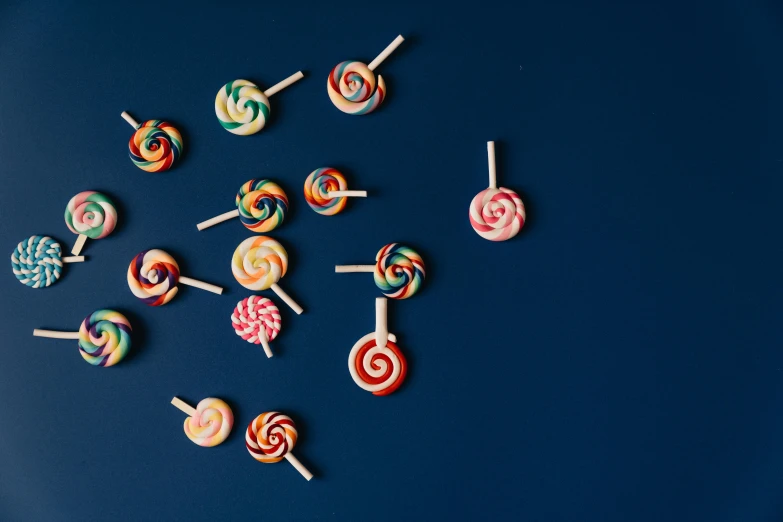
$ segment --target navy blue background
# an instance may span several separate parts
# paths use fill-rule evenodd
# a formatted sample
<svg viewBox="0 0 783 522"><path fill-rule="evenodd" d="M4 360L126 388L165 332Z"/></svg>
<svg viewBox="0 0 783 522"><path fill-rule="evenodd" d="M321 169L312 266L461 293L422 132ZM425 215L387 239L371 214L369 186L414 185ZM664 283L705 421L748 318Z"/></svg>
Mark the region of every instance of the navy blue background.
<svg viewBox="0 0 783 522"><path fill-rule="evenodd" d="M0 241L6 255L29 234L50 234L69 247L75 238L62 222L65 204L79 190L103 190L119 204L120 224L111 237L86 244L87 264L69 266L59 283L42 291L25 288L7 271L0 281L3 304L0 361L0 520L414 520L779 521L783 516L783 464L780 194L783 189L783 9L778 2L651 2L626 5L620 2L539 2L517 6L312 8L215 3L208 8L138 4L92 7L7 4L0 8L0 210ZM290 251L290 271L280 283L306 310L299 317L280 303L284 323L271 360L233 334L228 317L237 301L249 295L230 274L230 254L249 233L237 220L197 233L196 222L232 209L235 190L252 176L278 180L291 198L291 211L275 235ZM345 366L352 343L374 328L374 298L380 294L369 275L334 275L334 264L371 262L378 248L396 240L420 250L428 271L422 291L409 300L390 302L389 323L411 365L407 383L391 397L374 397L354 385ZM400 32L407 40L381 67L390 94L378 112L362 117L343 115L330 104L325 87L328 71L341 60L373 58ZM87 314L104 306L125 312L134 326L132 355L108 370L85 365L74 342L32 338L32 328L75 329ZM518 237L503 244L484 241L470 229L468 203L487 184L486 140L497 140L499 185L519 190L530 220ZM183 274L226 287L223 297L187 287L167 306L150 309L131 295L124 278L133 254L151 247L165 248L179 260ZM236 137L219 127L212 104L220 86L241 77L267 88L301 68L307 78L271 98L272 121L255 137ZM294 452L316 476L309 484L289 464L262 465L244 449L244 428L256 414L270 410L286 411L298 423L300 438ZM166 119L183 131L184 157L170 172L148 175L126 157L132 129L118 116L123 109L139 119ZM175 394L194 404L206 396L222 397L235 409L236 427L226 443L209 450L193 445L182 432L183 415L168 403ZM306 174L323 165L343 169L351 188L370 191L335 218L316 215L302 197Z"/></svg>

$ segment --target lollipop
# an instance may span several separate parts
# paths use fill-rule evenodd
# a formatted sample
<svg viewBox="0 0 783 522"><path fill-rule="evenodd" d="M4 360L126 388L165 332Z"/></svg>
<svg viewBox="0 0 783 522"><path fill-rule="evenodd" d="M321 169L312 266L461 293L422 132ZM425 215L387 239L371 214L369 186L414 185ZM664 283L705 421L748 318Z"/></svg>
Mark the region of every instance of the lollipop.
<svg viewBox="0 0 783 522"><path fill-rule="evenodd" d="M117 220L117 211L110 199L104 194L93 191L83 191L71 198L67 205L64 216L66 224L71 231L79 236L71 252L75 256L79 255L87 239L100 239L106 237L114 230Z"/></svg>
<svg viewBox="0 0 783 522"><path fill-rule="evenodd" d="M413 249L398 243L392 243L385 246L377 253L375 265L336 265L335 273L368 272L373 273L375 282L379 289L388 297L396 299L405 299L416 293L424 280L425 274L424 261Z"/></svg>
<svg viewBox="0 0 783 522"><path fill-rule="evenodd" d="M403 42L404 38L400 35L379 55L368 65L357 61L344 61L334 67L327 80L327 91L332 102L338 109L347 114L360 115L367 114L375 110L383 101L387 92L385 83L382 76L378 75L377 88L373 71Z"/></svg>
<svg viewBox="0 0 783 522"><path fill-rule="evenodd" d="M85 258L81 256L62 257L60 244L50 237L34 235L19 243L11 255L13 273L22 284L34 288L43 288L49 286L59 279L64 263L84 262Z"/></svg>
<svg viewBox="0 0 783 522"><path fill-rule="evenodd" d="M231 409L224 401L214 398L206 398L200 401L195 409L175 396L170 403L189 416L184 422L184 430L187 437L196 444L203 447L212 447L221 443L228 437L233 425L233 414Z"/></svg>
<svg viewBox="0 0 783 522"><path fill-rule="evenodd" d="M349 354L348 363L349 371L355 383L361 388L378 396L388 395L396 391L405 379L407 372L407 363L402 353L396 344L396 337L388 332L387 325L387 298L376 298L376 330L366 335L357 341Z"/></svg>
<svg viewBox="0 0 783 522"><path fill-rule="evenodd" d="M313 476L291 452L297 441L297 432L294 422L287 416L277 412L267 412L259 415L249 424L246 433L246 447L253 458L262 463L275 463L280 461L284 458L289 462L309 481Z"/></svg>
<svg viewBox="0 0 783 522"><path fill-rule="evenodd" d="M114 365L123 359L131 347L131 326L127 318L118 312L106 309L102 309L94 312L83 321L78 332L66 332L34 329L33 336L60 339L74 339L78 340L79 351L84 360L93 365L106 367Z"/></svg>
<svg viewBox="0 0 783 522"><path fill-rule="evenodd" d="M244 226L254 232L267 232L273 230L283 222L288 208L288 199L284 191L274 182L264 179L251 179L242 185L237 193L235 200L236 209L225 213L197 224L197 229L202 230L227 220L238 217Z"/></svg>
<svg viewBox="0 0 783 522"><path fill-rule="evenodd" d="M305 181L304 190L305 199L311 208L319 214L330 216L341 212L344 208L347 201L346 197L367 197L367 191L346 190L347 184L343 174L332 168L319 168L312 172Z"/></svg>
<svg viewBox="0 0 783 522"><path fill-rule="evenodd" d="M168 170L179 158L183 149L183 140L178 130L170 124L161 120L148 120L141 125L126 112L120 114L136 131L129 141L129 155L134 164L141 169L150 172L162 172Z"/></svg>
<svg viewBox="0 0 783 522"><path fill-rule="evenodd" d="M232 259L232 271L237 281L244 287L254 291L263 290L271 288L282 300L298 314L302 313L303 309L276 284L287 272L288 259L287 253L280 243L267 236L253 236L243 241L234 252Z"/></svg>
<svg viewBox="0 0 783 522"><path fill-rule="evenodd" d="M493 241L503 241L514 237L524 225L526 216L523 202L515 191L505 188L497 188L494 141L487 142L489 173L489 188L482 191L473 198L469 211L469 217L472 228L483 238Z"/></svg>
<svg viewBox="0 0 783 522"><path fill-rule="evenodd" d="M241 79L230 82L221 88L215 99L215 112L220 123L227 131L237 135L249 135L257 133L263 128L270 113L269 97L303 78L303 73L299 71L265 91L261 91L259 87L251 82Z"/></svg>
<svg viewBox="0 0 783 522"><path fill-rule="evenodd" d="M129 266L127 277L128 284L133 294L147 304L153 306L159 306L167 303L178 293L177 282L181 283L217 294L222 294L223 288L180 275L178 264L169 254L162 250L156 249L150 249L142 252L135 256Z"/></svg>
<svg viewBox="0 0 783 522"><path fill-rule="evenodd" d="M254 295L239 302L236 306L231 317L232 324L236 334L249 343L261 344L268 358L274 356L268 343L277 337L281 328L281 317L278 309L270 299Z"/></svg>

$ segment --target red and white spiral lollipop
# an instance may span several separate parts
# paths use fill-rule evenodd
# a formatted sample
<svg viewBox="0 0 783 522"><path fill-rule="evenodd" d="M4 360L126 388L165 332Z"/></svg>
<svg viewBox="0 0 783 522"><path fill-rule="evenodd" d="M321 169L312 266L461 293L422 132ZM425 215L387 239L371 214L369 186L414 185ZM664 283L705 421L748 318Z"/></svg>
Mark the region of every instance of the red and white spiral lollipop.
<svg viewBox="0 0 783 522"><path fill-rule="evenodd" d="M397 390L404 381L407 373L407 364L406 359L397 345L395 335L388 332L387 323L387 298L376 298L376 330L359 339L353 347L349 355L348 362L349 371L355 383L361 388L378 396L388 395Z"/></svg>
<svg viewBox="0 0 783 522"><path fill-rule="evenodd" d="M482 191L473 198L469 211L469 217L472 228L482 237L492 241L503 241L514 237L525 224L525 209L522 201L518 194L512 190L497 186L494 141L487 143L489 171L489 188Z"/></svg>
<svg viewBox="0 0 783 522"><path fill-rule="evenodd" d="M274 356L268 343L277 337L281 328L281 318L279 310L271 300L257 295L253 295L237 303L231 317L232 325L237 335L248 342L254 344L261 344L268 358Z"/></svg>

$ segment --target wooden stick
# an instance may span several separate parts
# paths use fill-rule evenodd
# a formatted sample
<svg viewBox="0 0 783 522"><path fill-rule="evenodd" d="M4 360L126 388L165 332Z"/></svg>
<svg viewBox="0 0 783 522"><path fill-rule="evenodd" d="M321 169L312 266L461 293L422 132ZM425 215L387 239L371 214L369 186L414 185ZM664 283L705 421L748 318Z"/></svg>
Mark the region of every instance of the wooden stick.
<svg viewBox="0 0 783 522"><path fill-rule="evenodd" d="M132 117L125 111L121 112L121 117L127 121L134 129L138 129L141 125Z"/></svg>
<svg viewBox="0 0 783 522"><path fill-rule="evenodd" d="M304 77L302 71L298 71L298 72L292 75L263 92L268 97L269 97L278 92L289 86Z"/></svg>
<svg viewBox="0 0 783 522"><path fill-rule="evenodd" d="M336 265L335 268L335 273L358 273L356 272L373 273L375 270L375 265Z"/></svg>
<svg viewBox="0 0 783 522"><path fill-rule="evenodd" d="M83 234L79 234L71 252L74 256L78 256L83 248L87 239L87 236Z"/></svg>
<svg viewBox="0 0 783 522"><path fill-rule="evenodd" d="M367 197L367 191L350 190L346 190L342 191L339 190L327 192L327 198L348 197Z"/></svg>
<svg viewBox="0 0 783 522"><path fill-rule="evenodd" d="M260 331L258 335L260 341L262 345L264 351L268 358L272 358L273 354L270 347L266 333L265 327L262 322L260 327Z"/></svg>
<svg viewBox="0 0 783 522"><path fill-rule="evenodd" d="M219 295L222 294L223 290L221 287L204 282L194 279L188 277L180 276L179 282L189 286L191 286L214 293Z"/></svg>
<svg viewBox="0 0 783 522"><path fill-rule="evenodd" d="M210 227L217 224L239 216L239 209L234 209L236 210L229 211L207 220L197 224L197 229L200 231Z"/></svg>
<svg viewBox="0 0 783 522"><path fill-rule="evenodd" d="M496 175L496 169L495 152L494 141L489 141L487 144L488 157L489 177L489 188L495 189L497 188Z"/></svg>
<svg viewBox="0 0 783 522"><path fill-rule="evenodd" d="M376 311L375 332L376 346L380 348L387 346L389 335L387 324L387 298L376 298Z"/></svg>
<svg viewBox="0 0 783 522"><path fill-rule="evenodd" d="M291 308L300 316L303 312L302 307L295 302L292 298L275 283L273 283L270 288Z"/></svg>
<svg viewBox="0 0 783 522"><path fill-rule="evenodd" d="M43 337L47 338L77 340L79 339L79 332L69 332L55 331L39 329L34 329L33 335L37 337Z"/></svg>
<svg viewBox="0 0 783 522"><path fill-rule="evenodd" d="M400 35L398 35L397 38L382 51L368 66L369 71L374 71L405 39Z"/></svg>
<svg viewBox="0 0 783 522"><path fill-rule="evenodd" d="M171 400L171 404L189 416L193 417L197 415L197 410L183 401L176 397Z"/></svg>
<svg viewBox="0 0 783 522"><path fill-rule="evenodd" d="M285 454L286 460L293 465L293 466L306 480L310 481L313 477L312 473L307 470L302 463L290 452Z"/></svg>
<svg viewBox="0 0 783 522"><path fill-rule="evenodd" d="M71 263L82 262L86 261L84 256L66 256L68 257L63 257L62 260L65 263Z"/></svg>

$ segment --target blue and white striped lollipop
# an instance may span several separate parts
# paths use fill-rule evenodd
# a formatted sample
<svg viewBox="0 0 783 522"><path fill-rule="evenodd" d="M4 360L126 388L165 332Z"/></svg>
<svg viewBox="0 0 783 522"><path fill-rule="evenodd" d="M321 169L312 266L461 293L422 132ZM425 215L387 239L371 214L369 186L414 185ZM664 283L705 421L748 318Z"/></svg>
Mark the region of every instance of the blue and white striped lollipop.
<svg viewBox="0 0 783 522"><path fill-rule="evenodd" d="M62 257L62 251L59 243L50 237L34 235L18 244L11 256L13 273L22 284L34 288L41 288L49 286L58 280L61 274L64 263L82 262L86 259L82 256Z"/></svg>

